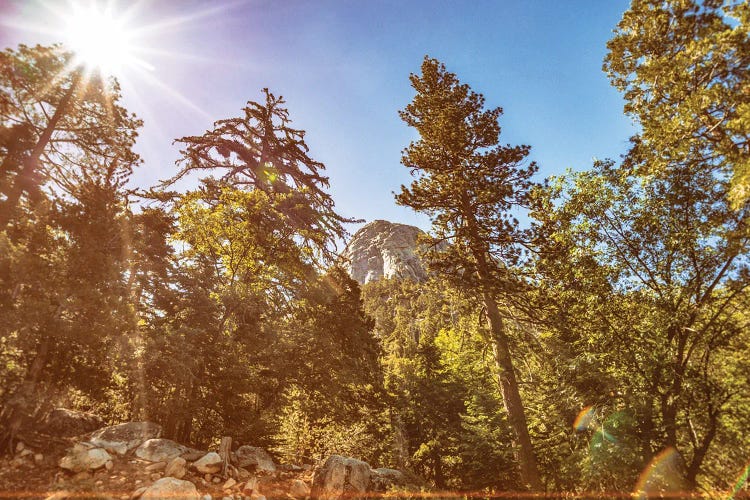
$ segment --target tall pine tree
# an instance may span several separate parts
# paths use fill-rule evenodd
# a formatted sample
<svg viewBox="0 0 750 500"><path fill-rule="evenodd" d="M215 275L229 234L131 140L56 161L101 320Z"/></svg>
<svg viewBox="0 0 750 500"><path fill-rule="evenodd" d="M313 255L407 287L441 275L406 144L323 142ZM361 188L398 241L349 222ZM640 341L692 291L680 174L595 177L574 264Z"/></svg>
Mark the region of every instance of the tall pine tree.
<svg viewBox="0 0 750 500"><path fill-rule="evenodd" d="M503 315L498 304L501 297L511 294L522 285L513 272L520 259L519 241L524 237L510 211L525 206L532 183L530 179L536 170L535 163L524 164L530 148L526 146L504 146L499 143L501 108L484 110L484 97L463 84L436 59L424 58L421 75L411 75L410 80L417 93L413 100L400 114L403 120L418 131L420 138L405 149L402 160L416 178L409 188L404 187L396 197L398 203L430 215L433 225L433 267L453 279L458 286L473 291L483 302L486 312L503 401L515 438L522 482L531 490L540 491L542 487L514 367ZM447 240L451 245L438 245Z"/></svg>

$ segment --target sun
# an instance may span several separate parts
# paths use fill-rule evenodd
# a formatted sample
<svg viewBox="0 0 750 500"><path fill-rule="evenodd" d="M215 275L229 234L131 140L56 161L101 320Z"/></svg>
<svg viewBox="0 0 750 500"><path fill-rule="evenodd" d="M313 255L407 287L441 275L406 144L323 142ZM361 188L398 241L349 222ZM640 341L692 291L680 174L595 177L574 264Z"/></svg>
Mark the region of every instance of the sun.
<svg viewBox="0 0 750 500"><path fill-rule="evenodd" d="M120 75L124 68L136 62L136 58L134 54L133 32L127 27L123 19L117 17L111 8L101 8L93 3L85 6L73 4L70 15L66 16L64 32L66 39L66 43L75 54L77 63L84 66L90 70L96 70L105 75Z"/></svg>

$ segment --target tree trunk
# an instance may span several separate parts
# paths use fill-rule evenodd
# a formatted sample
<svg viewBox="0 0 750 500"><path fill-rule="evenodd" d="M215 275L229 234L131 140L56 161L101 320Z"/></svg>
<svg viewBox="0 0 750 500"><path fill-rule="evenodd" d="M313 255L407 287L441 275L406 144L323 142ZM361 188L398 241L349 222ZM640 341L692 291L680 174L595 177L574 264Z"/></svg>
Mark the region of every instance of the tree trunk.
<svg viewBox="0 0 750 500"><path fill-rule="evenodd" d="M26 374L24 381L16 391L0 414L0 443L6 445L11 452L15 438L28 415L30 406L37 404L37 385L47 361L51 342L49 338L45 336L41 340L34 358Z"/></svg>
<svg viewBox="0 0 750 500"><path fill-rule="evenodd" d="M502 394L504 406L515 438L516 452L520 468L521 479L525 486L532 491L544 491L540 478L536 459L528 430L524 407L520 394L507 339L505 334L502 320L495 300L491 293L484 292L484 301L487 312L488 319L494 342L493 348L496 366L498 370L497 379Z"/></svg>
<svg viewBox="0 0 750 500"><path fill-rule="evenodd" d="M469 207L468 201L464 201L464 215L469 230L471 251L476 262L476 270L482 289L482 295L492 336L498 383L503 398L503 402L514 437L514 446L519 466L521 480L525 487L534 492L544 491L539 473L536 459L528 430L524 407L520 393L502 317L501 317L493 291L492 275L490 271L490 260L487 247L480 236L475 218Z"/></svg>
<svg viewBox="0 0 750 500"><path fill-rule="evenodd" d="M223 436L221 440L219 450L219 455L223 461L221 474L225 478L227 477L227 473L230 462L231 448L232 442L232 438L227 436Z"/></svg>

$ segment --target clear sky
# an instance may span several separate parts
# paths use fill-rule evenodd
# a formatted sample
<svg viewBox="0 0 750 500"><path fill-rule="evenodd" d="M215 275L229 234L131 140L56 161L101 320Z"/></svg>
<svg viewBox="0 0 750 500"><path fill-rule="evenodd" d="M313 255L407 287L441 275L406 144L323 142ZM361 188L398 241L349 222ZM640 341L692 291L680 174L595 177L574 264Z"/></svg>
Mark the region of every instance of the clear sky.
<svg viewBox="0 0 750 500"><path fill-rule="evenodd" d="M622 100L601 70L607 40L628 4L626 0L552 1L531 0L459 1L254 0L226 2L147 0L128 2L122 0L114 8L127 13L127 26L140 30L136 43L146 50L138 54L152 69L122 75L125 105L145 121L137 147L145 161L134 177L134 183L145 187L171 175L179 152L172 139L204 132L214 120L238 116L246 100L260 100L263 86L285 97L294 126L306 130L311 156L326 165L334 199L341 214L368 220L383 219L429 227L427 219L395 204L392 193L411 178L400 162L401 151L416 135L400 121L397 112L414 96L407 75L417 71L425 54L439 59L464 82L485 95L488 106L504 107L502 142L532 145L532 158L540 165L540 177L562 173L566 168L587 169L593 158L618 158L635 129L622 112ZM0 0L0 43L2 47L61 41L61 14L71 7L66 0Z"/></svg>

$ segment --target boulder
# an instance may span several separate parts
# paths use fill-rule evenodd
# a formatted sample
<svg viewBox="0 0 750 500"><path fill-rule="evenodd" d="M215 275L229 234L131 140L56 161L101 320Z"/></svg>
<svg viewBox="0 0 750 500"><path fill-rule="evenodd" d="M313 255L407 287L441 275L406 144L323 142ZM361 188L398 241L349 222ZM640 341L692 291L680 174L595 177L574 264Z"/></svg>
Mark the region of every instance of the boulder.
<svg viewBox="0 0 750 500"><path fill-rule="evenodd" d="M189 462L193 462L201 458L205 455L205 451L195 449L191 448L188 448L188 451L180 455L184 459Z"/></svg>
<svg viewBox="0 0 750 500"><path fill-rule="evenodd" d="M140 498L143 493L149 488L147 487L141 487L137 489L130 495L130 499L133 500Z"/></svg>
<svg viewBox="0 0 750 500"><path fill-rule="evenodd" d="M76 411L64 408L56 408L48 412L41 424L40 432L60 437L72 437L88 433L101 428L106 424L102 418L94 414Z"/></svg>
<svg viewBox="0 0 750 500"><path fill-rule="evenodd" d="M381 468L371 470L371 477L370 490L377 492L386 492L394 489L403 488L408 485L408 481L405 475L400 471L395 469Z"/></svg>
<svg viewBox="0 0 750 500"><path fill-rule="evenodd" d="M362 461L337 455L331 455L323 465L316 470L314 475L311 496L316 499L334 500L356 498L360 496L364 497L370 485L371 469L367 463Z"/></svg>
<svg viewBox="0 0 750 500"><path fill-rule="evenodd" d="M105 466L106 463L111 460L111 456L102 448L89 448L83 445L79 444L71 449L66 456L62 457L59 462L59 466L64 469L77 473L91 470L95 470Z"/></svg>
<svg viewBox="0 0 750 500"><path fill-rule="evenodd" d="M175 457L167 464L164 473L165 477L173 477L177 479L182 479L187 473L187 462L184 458L180 457Z"/></svg>
<svg viewBox="0 0 750 500"><path fill-rule="evenodd" d="M157 438L145 440L136 450L135 455L139 458L153 462L167 462L175 458L183 455L189 452L189 448L169 439L162 439Z"/></svg>
<svg viewBox="0 0 750 500"><path fill-rule="evenodd" d="M262 448L249 446L245 445L246 446L241 446L234 452L235 464L239 467L254 467L256 472L276 472L276 467L270 455L264 450Z"/></svg>
<svg viewBox="0 0 750 500"><path fill-rule="evenodd" d="M200 496L195 486L192 482L169 477L164 477L156 481L143 492L140 498L144 500L180 499L187 500L200 500Z"/></svg>
<svg viewBox="0 0 750 500"><path fill-rule="evenodd" d="M144 468L148 472L156 472L164 470L166 466L166 462L154 462Z"/></svg>
<svg viewBox="0 0 750 500"><path fill-rule="evenodd" d="M289 494L296 499L300 500L304 499L310 495L310 489L304 481L296 479L291 482Z"/></svg>
<svg viewBox="0 0 750 500"><path fill-rule="evenodd" d="M151 422L130 422L103 428L92 433L89 441L96 446L118 454L123 455L138 447L145 441L150 439L157 438L161 435L161 426Z"/></svg>
<svg viewBox="0 0 750 500"><path fill-rule="evenodd" d="M221 471L224 462L217 452L209 452L201 458L193 463L193 467L200 472L206 474L213 474Z"/></svg>

